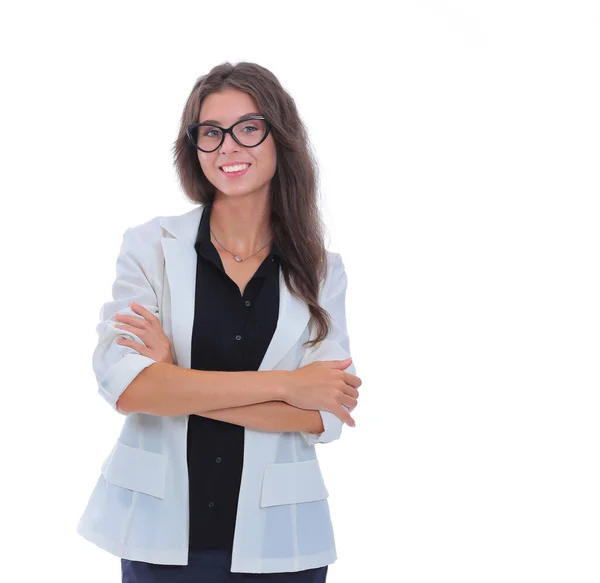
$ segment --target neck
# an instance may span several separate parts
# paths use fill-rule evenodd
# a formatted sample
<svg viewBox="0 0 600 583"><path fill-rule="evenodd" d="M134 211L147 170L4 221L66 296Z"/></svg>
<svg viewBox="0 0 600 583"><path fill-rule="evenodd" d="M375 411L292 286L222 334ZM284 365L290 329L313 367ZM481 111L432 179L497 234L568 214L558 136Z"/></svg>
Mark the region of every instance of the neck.
<svg viewBox="0 0 600 583"><path fill-rule="evenodd" d="M269 250L272 237L272 233L270 225L270 206L266 197L259 198L255 196L242 196L236 197L227 196L215 198L212 207L210 221L210 229L220 244L229 251L242 257L251 255L266 244L265 251Z"/></svg>

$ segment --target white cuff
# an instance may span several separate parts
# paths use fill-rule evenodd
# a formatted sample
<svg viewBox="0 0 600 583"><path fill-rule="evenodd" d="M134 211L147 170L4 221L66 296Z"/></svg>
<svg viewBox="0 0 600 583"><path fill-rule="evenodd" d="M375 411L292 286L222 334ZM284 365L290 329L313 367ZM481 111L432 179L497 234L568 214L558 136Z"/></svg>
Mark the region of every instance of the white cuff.
<svg viewBox="0 0 600 583"><path fill-rule="evenodd" d="M306 432L300 432L308 445L313 445L316 443L327 443L340 438L342 429L343 421L332 412L324 410L320 410L319 412L323 421L324 431L318 434Z"/></svg>
<svg viewBox="0 0 600 583"><path fill-rule="evenodd" d="M116 405L119 398L128 386L141 371L157 361L151 358L135 352L127 354L113 365L105 374L98 384L98 391L101 395L111 406L114 410L123 415L128 415L119 410Z"/></svg>

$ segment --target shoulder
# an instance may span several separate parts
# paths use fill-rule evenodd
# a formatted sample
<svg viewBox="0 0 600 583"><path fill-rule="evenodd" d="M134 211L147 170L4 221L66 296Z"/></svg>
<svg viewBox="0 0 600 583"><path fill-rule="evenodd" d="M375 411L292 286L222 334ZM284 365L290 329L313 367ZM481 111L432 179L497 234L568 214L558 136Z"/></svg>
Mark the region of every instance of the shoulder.
<svg viewBox="0 0 600 583"><path fill-rule="evenodd" d="M184 243L194 243L204 205L198 204L188 211L177 215L159 215L129 227L125 232L123 238L123 244L125 248L141 260L152 262L152 266L158 266L163 260L162 246L164 238L175 238Z"/></svg>
<svg viewBox="0 0 600 583"><path fill-rule="evenodd" d="M123 250L131 255L141 263L149 267L158 268L160 264L162 255L161 242L161 229L160 225L162 216L157 216L147 221L132 226L126 229L123 235Z"/></svg>
<svg viewBox="0 0 600 583"><path fill-rule="evenodd" d="M159 239L161 231L161 221L167 217L161 215L152 218L142 223L135 224L127 229L126 233L132 235L136 238L140 238L144 240L154 239Z"/></svg>
<svg viewBox="0 0 600 583"><path fill-rule="evenodd" d="M162 278L164 258L161 239L162 235L161 222L164 216L157 216L145 221L134 225L127 228L123 234L121 253L129 257L145 273L147 278L151 280L153 284L158 285Z"/></svg>
<svg viewBox="0 0 600 583"><path fill-rule="evenodd" d="M330 264L331 264L335 261L337 256L340 254L329 250L326 250L327 257L329 265Z"/></svg>

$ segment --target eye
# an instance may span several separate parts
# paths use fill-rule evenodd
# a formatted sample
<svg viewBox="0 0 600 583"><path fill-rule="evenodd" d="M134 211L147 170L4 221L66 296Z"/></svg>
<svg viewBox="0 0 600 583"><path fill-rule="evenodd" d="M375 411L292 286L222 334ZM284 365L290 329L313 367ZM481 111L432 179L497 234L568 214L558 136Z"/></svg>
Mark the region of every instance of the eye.
<svg viewBox="0 0 600 583"><path fill-rule="evenodd" d="M246 125L241 129L245 130L248 129L253 130L257 130L259 129L255 126L257 125L248 124L250 125ZM246 133L254 133L251 131L247 132L243 132Z"/></svg>
<svg viewBox="0 0 600 583"><path fill-rule="evenodd" d="M212 128L204 131L202 135L209 137L217 137L221 132L217 129ZM211 132L216 132L216 135L214 134L211 135Z"/></svg>

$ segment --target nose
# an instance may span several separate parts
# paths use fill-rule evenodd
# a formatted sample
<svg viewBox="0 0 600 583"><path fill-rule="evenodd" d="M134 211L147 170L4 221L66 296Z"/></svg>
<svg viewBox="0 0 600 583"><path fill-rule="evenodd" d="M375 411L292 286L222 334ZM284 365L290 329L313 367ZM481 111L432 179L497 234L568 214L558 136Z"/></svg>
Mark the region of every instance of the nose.
<svg viewBox="0 0 600 583"><path fill-rule="evenodd" d="M226 133L224 139L220 149L222 153L230 152L239 151L240 145L236 142L231 133Z"/></svg>

